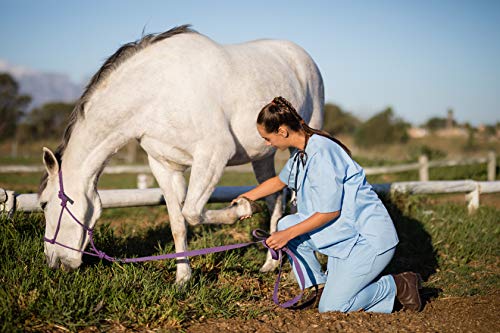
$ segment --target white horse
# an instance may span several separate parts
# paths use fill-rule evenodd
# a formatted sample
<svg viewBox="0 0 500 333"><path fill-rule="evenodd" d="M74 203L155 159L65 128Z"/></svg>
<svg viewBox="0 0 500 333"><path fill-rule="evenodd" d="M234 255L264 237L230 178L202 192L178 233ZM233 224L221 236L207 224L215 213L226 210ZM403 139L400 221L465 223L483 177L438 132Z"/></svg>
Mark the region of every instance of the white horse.
<svg viewBox="0 0 500 333"><path fill-rule="evenodd" d="M251 162L258 182L262 182L275 175L274 162L274 149L267 146L256 130L256 117L261 108L279 94L290 100L302 116L312 127L321 128L323 119L324 91L321 75L315 63L305 51L291 42L279 40L260 40L234 45L221 45L184 25L160 34L148 35L137 41L125 45L109 58L91 80L72 113L63 141L55 153L44 147L43 159L47 172L40 186L39 201L44 211L46 222L45 236L50 239L55 235L60 209L58 171L62 170L65 192L75 203L69 206L74 215L88 227L93 227L101 213L102 206L96 187L100 174L109 158L129 141L136 139L147 153L150 167L165 197L176 251L187 251L187 221L191 226L203 223L221 223L217 211L206 211L204 207L220 178L226 165L236 165ZM62 218L56 241L73 248L84 250L89 240L87 233L65 213ZM81 264L82 253L55 244L45 243L45 253L50 267L62 266L72 270ZM277 221L282 215L280 194L266 198L271 214L270 232L275 231ZM191 272L187 258L177 261L176 282L182 284L190 278ZM269 255L261 271L267 271L276 267ZM185 182L184 171L191 166L189 186Z"/></svg>

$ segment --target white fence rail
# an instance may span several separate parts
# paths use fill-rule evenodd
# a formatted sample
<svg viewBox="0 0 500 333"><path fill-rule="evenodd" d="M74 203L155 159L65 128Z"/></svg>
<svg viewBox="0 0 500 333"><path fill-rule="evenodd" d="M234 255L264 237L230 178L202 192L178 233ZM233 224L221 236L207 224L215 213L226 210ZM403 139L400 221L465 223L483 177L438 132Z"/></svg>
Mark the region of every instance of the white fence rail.
<svg viewBox="0 0 500 333"><path fill-rule="evenodd" d="M384 184L374 184L373 188L380 195L384 195L396 193L423 194L456 193L466 193L466 199L468 202L469 213L473 211L479 207L480 193L496 193L500 192L500 181L496 181L478 182L470 180L462 180L460 181L400 182ZM165 203L161 190L158 188L150 189L138 189L104 190L98 191L104 208L111 208L161 205ZM38 205L37 194L18 194L12 191L0 189L0 211L11 213L18 211L32 212L41 210ZM228 186L224 187L217 187L210 198L209 202L228 202L239 195L253 188L253 186Z"/></svg>
<svg viewBox="0 0 500 333"><path fill-rule="evenodd" d="M495 181L496 177L496 154L493 152L489 152L487 157L483 158L476 158L456 160L429 161L427 155L420 155L418 163L403 164L399 165L383 167L364 167L366 175L384 174L401 172L415 170L419 170L419 181L429 181L429 169L432 167L446 167L464 165L469 165L487 163L487 181Z"/></svg>

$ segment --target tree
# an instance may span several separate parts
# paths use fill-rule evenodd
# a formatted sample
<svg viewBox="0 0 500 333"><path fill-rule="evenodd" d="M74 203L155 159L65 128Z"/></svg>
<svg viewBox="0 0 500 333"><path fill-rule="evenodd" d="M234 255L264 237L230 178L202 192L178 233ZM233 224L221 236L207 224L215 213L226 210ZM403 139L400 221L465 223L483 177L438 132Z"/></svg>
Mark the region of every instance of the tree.
<svg viewBox="0 0 500 333"><path fill-rule="evenodd" d="M433 117L429 119L428 119L426 123L422 126L425 128L429 130L430 131L435 131L437 130L446 128L447 124L447 119L445 118Z"/></svg>
<svg viewBox="0 0 500 333"><path fill-rule="evenodd" d="M0 140L3 140L14 135L19 121L24 114L25 109L31 101L31 97L27 95L19 95L19 86L15 79L7 73L0 73Z"/></svg>
<svg viewBox="0 0 500 333"><path fill-rule="evenodd" d="M368 147L376 145L396 142L401 143L406 142L408 138L407 130L410 125L399 118L395 117L392 109L390 107L375 115L364 123L356 130L354 138L356 145Z"/></svg>
<svg viewBox="0 0 500 333"><path fill-rule="evenodd" d="M59 102L51 102L45 104L38 108L33 109L27 117L26 121L32 130L33 132L33 137L38 139L43 138L60 138L64 131L70 115L75 106L74 104Z"/></svg>
<svg viewBox="0 0 500 333"><path fill-rule="evenodd" d="M327 103L324 108L324 124L323 129L333 135L344 133L352 134L361 123L361 121L350 113L342 111L340 107L334 104Z"/></svg>

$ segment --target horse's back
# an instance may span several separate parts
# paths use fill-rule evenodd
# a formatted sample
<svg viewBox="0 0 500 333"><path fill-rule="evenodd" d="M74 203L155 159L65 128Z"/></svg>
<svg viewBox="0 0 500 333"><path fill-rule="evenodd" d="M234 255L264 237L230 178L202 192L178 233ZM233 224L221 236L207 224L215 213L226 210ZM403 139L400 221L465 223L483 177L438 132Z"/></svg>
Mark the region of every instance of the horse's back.
<svg viewBox="0 0 500 333"><path fill-rule="evenodd" d="M208 137L222 136L223 132L232 136L238 147L237 156L229 163L245 163L252 159L262 157L270 153L269 148L264 146L255 128L257 112L274 97L280 95L290 100L305 120L315 127L321 127L323 101L323 84L318 68L311 58L302 48L291 42L280 40L259 40L238 44L222 45L199 33L182 33L148 46L123 63L110 76L94 96L106 100L112 115L118 119L136 118L135 123L141 123L136 132L141 136L150 135L162 141L173 143L181 149L190 152L197 139L202 145ZM147 121L153 119L153 124Z"/></svg>

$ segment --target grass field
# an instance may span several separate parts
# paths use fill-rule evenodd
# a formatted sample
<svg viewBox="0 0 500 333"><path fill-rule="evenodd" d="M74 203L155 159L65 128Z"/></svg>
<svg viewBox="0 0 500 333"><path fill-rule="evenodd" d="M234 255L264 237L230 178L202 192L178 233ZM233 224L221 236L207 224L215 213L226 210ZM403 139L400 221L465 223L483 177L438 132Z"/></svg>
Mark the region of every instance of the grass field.
<svg viewBox="0 0 500 333"><path fill-rule="evenodd" d="M135 329L160 328L181 329L202 318L253 318L265 314L273 316L271 296L274 274L257 272L265 257L265 250L257 245L234 251L192 258L193 277L186 287L178 288L175 284L175 261L165 261L137 264L111 264L84 256L84 265L76 271L69 273L58 270L50 270L45 264L42 241L44 226L43 216L39 214L17 214L11 220L4 216L0 217L0 254L2 258L0 266L0 321L3 331L48 331L63 327L76 330L91 326L104 329L118 325ZM450 204L434 204L426 197L402 197L386 203L394 219L400 238L397 254L387 270L393 273L409 269L421 272L426 281L427 291L440 297L485 294L499 289L499 211L492 207L481 207L473 216L468 216L464 205ZM168 253L174 251L165 208L149 207L105 210L96 234L97 246L114 256L137 256ZM205 226L190 228L189 241L190 249L249 241L252 228L265 227L266 213L261 213L249 220L232 226ZM291 296L297 289L287 267L282 291Z"/></svg>
<svg viewBox="0 0 500 333"><path fill-rule="evenodd" d="M265 248L254 246L234 251L191 258L193 277L184 288L175 286L175 262L170 260L138 264L112 264L85 256L82 267L71 273L51 269L46 266L43 251L44 215L18 213L11 218L0 214L0 330L5 332L20 331L75 331L83 329L102 331L112 328L178 330L183 331L193 323L208 318L254 318L275 316L274 307L271 297L275 275L271 273L260 273L259 269L265 258ZM421 273L425 280L425 293L430 297L444 298L486 294L498 291L500 287L500 230L499 193L481 197L481 208L472 215L468 215L465 203L449 196L403 196L384 198L384 202L394 220L400 239L395 257L386 271L392 273L410 269ZM170 253L174 250L166 209L162 207L105 209L96 230L97 247L114 256L125 257ZM231 226L202 226L189 228L189 248L194 249L250 241L251 230L258 227L267 229L268 216L265 212ZM430 179L486 179L486 165L431 169ZM41 174L0 174L0 187L21 193L36 192ZM135 188L137 176L131 175L102 175L98 188ZM245 173L226 173L218 185L251 185L256 183L254 175ZM416 171L386 176L369 176L370 183L376 183L417 179ZM292 297L298 290L287 264L281 291L284 297ZM21 160L3 158L0 162L4 164L21 164ZM362 164L377 165L377 161L361 159ZM35 158L25 158L26 164L35 163ZM212 204L213 208L224 204Z"/></svg>

